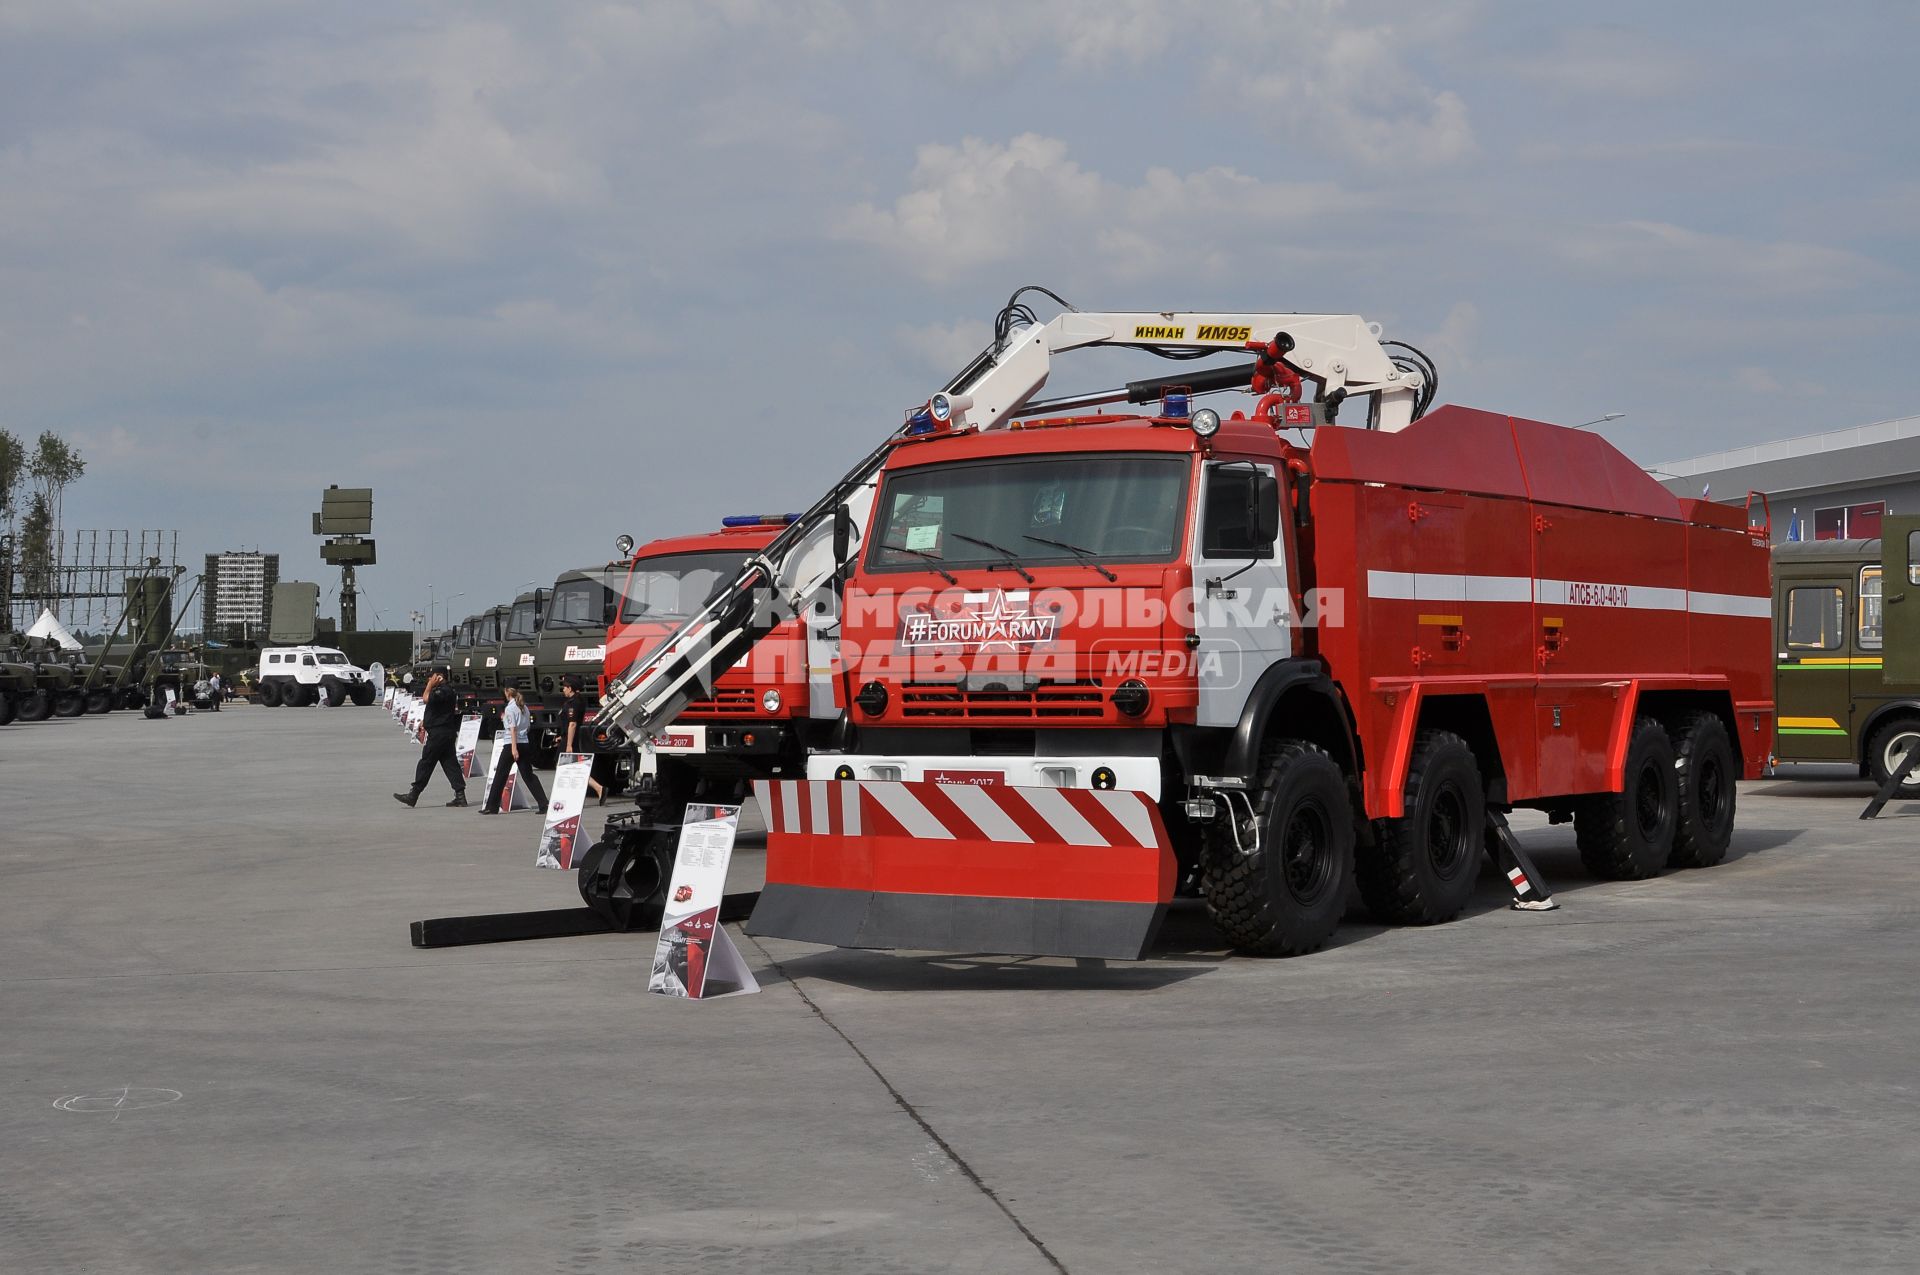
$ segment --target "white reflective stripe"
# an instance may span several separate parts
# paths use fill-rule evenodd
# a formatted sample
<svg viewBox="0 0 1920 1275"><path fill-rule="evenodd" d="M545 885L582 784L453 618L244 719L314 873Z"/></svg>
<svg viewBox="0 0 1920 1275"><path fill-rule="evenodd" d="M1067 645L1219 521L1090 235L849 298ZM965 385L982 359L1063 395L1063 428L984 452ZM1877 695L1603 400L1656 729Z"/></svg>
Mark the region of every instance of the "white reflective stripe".
<svg viewBox="0 0 1920 1275"><path fill-rule="evenodd" d="M1019 787L1011 790L1025 799L1065 842L1072 845L1105 846L1108 842L1067 800L1056 788Z"/></svg>
<svg viewBox="0 0 1920 1275"><path fill-rule="evenodd" d="M843 828L846 835L861 836L862 828L860 810L860 784L849 781L835 781L835 787L839 790L842 807Z"/></svg>
<svg viewBox="0 0 1920 1275"><path fill-rule="evenodd" d="M801 831L798 793L798 781L790 780L783 780L778 783L776 799L776 810L781 822L781 831L788 833L797 833Z"/></svg>
<svg viewBox="0 0 1920 1275"><path fill-rule="evenodd" d="M1535 601L1540 606L1563 606L1567 604L1567 593L1565 581L1538 579L1535 583Z"/></svg>
<svg viewBox="0 0 1920 1275"><path fill-rule="evenodd" d="M1466 600L1481 602L1531 602L1534 595L1534 580L1530 577L1504 576L1481 576L1471 575L1466 577Z"/></svg>
<svg viewBox="0 0 1920 1275"><path fill-rule="evenodd" d="M830 831L828 796L826 781L806 781L808 790L810 821L810 831L816 834L827 835Z"/></svg>
<svg viewBox="0 0 1920 1275"><path fill-rule="evenodd" d="M1155 848L1160 844L1142 794L1131 792L1094 790L1094 794L1103 806L1125 829L1138 847Z"/></svg>
<svg viewBox="0 0 1920 1275"><path fill-rule="evenodd" d="M1413 600L1416 575L1410 573L1374 570L1368 570L1368 597L1380 599Z"/></svg>
<svg viewBox="0 0 1920 1275"><path fill-rule="evenodd" d="M981 786L969 784L939 785L944 795L970 819L989 840L1001 842L1031 843L1032 839L1000 806Z"/></svg>
<svg viewBox="0 0 1920 1275"><path fill-rule="evenodd" d="M941 840L954 840L954 835L899 782L883 782L862 784L881 806L913 836Z"/></svg>
<svg viewBox="0 0 1920 1275"><path fill-rule="evenodd" d="M1772 602L1770 597L1764 596L1693 592L1688 595L1688 608L1692 613L1700 614L1760 618L1772 618Z"/></svg>

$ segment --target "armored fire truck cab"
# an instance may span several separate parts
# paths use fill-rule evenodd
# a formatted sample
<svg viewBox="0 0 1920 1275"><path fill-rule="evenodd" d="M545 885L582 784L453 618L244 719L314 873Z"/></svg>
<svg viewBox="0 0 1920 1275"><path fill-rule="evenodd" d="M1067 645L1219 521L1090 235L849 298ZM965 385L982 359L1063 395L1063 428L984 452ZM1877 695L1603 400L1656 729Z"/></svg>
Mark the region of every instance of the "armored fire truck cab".
<svg viewBox="0 0 1920 1275"><path fill-rule="evenodd" d="M1776 756L1780 762L1846 762L1881 785L1920 738L1920 565L1920 517L1885 517L1882 538L1791 542L1773 547L1775 682L1779 716ZM1920 793L1919 768L1903 785L1903 793Z"/></svg>

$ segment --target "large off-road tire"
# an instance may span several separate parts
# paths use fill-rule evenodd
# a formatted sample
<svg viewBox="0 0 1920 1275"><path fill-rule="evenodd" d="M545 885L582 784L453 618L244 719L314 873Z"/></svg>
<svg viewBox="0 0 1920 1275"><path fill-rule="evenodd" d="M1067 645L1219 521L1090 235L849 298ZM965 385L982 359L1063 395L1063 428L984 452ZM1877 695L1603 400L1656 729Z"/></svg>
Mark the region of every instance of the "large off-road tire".
<svg viewBox="0 0 1920 1275"><path fill-rule="evenodd" d="M323 691L327 707L340 707L345 703L347 696L347 689L336 681L325 685Z"/></svg>
<svg viewBox="0 0 1920 1275"><path fill-rule="evenodd" d="M139 710L145 708L147 701L147 695L141 687L132 686L126 688L121 692L120 707L126 710Z"/></svg>
<svg viewBox="0 0 1920 1275"><path fill-rule="evenodd" d="M1665 868L1673 853L1679 810L1679 798L1674 749L1664 726L1652 717L1641 717L1635 724L1624 768L1623 791L1585 797L1577 804L1575 814L1576 843L1583 863L1590 872L1603 879L1626 880L1653 878Z"/></svg>
<svg viewBox="0 0 1920 1275"><path fill-rule="evenodd" d="M84 712L89 715L101 715L110 712L114 706L114 698L112 692L104 688L98 688L84 692Z"/></svg>
<svg viewBox="0 0 1920 1275"><path fill-rule="evenodd" d="M1869 775L1876 789L1882 788L1904 758L1909 749L1920 745L1920 719L1898 718L1876 727L1868 741L1866 759ZM1899 797L1910 797L1920 793L1920 765L1916 765L1901 784Z"/></svg>
<svg viewBox="0 0 1920 1275"><path fill-rule="evenodd" d="M377 696L377 691L372 683L358 683L353 688L351 695L352 701L356 706L365 707L373 704Z"/></svg>
<svg viewBox="0 0 1920 1275"><path fill-rule="evenodd" d="M1208 827L1201 890L1210 918L1234 947L1258 955L1300 955L1319 949L1332 936L1342 915L1353 868L1355 825L1345 777L1327 753L1301 740L1281 740L1266 746L1253 799L1253 820L1246 819L1244 806L1232 813L1239 831L1239 847L1225 818L1216 818ZM1259 850L1247 855L1240 847L1251 848L1257 831Z"/></svg>
<svg viewBox="0 0 1920 1275"><path fill-rule="evenodd" d="M1741 771L1724 723L1717 714L1703 711L1686 715L1670 732L1676 758L1675 767L1679 802L1676 832L1669 866L1676 868L1705 867L1721 862L1729 848L1735 819L1736 783Z"/></svg>
<svg viewBox="0 0 1920 1275"><path fill-rule="evenodd" d="M1356 877L1362 898L1376 919L1393 924L1435 924L1453 920L1464 909L1475 887L1483 850L1485 830L1485 795L1476 758L1466 741L1452 732L1428 729L1415 740L1404 789L1405 816L1374 821L1375 845L1357 850Z"/></svg>
<svg viewBox="0 0 1920 1275"><path fill-rule="evenodd" d="M578 887L586 905L616 930L625 931L636 926L656 926L673 869L677 843L670 833L636 831L612 835L590 847L578 865Z"/></svg>
<svg viewBox="0 0 1920 1275"><path fill-rule="evenodd" d="M8 691L0 691L0 727L14 722L17 714L17 704L14 694Z"/></svg>
<svg viewBox="0 0 1920 1275"><path fill-rule="evenodd" d="M296 682L288 682L282 686L282 705L300 708L310 707L317 702L318 694L317 688Z"/></svg>
<svg viewBox="0 0 1920 1275"><path fill-rule="evenodd" d="M82 716L85 711L85 697L79 689L68 687L55 692L53 711L54 716L62 718L74 718Z"/></svg>
<svg viewBox="0 0 1920 1275"><path fill-rule="evenodd" d="M21 697L18 706L18 716L21 721L30 722L44 721L52 716L54 700L52 694L44 688L36 688Z"/></svg>

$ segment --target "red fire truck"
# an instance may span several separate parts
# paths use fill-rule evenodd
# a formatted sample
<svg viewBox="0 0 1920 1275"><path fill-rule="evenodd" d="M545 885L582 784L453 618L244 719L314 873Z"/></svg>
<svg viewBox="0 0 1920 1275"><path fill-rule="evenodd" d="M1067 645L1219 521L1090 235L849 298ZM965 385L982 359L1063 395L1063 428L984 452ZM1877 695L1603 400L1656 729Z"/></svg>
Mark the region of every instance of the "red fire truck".
<svg viewBox="0 0 1920 1275"><path fill-rule="evenodd" d="M1736 778L1757 776L1773 742L1766 535L1737 509L1674 497L1597 435L1432 402L1433 366L1355 316L1066 312L1042 325L1015 298L996 325L996 342L631 677L608 689L611 712L634 721L670 707L688 676L752 642L746 595L836 587L843 595L843 684L851 709L842 746L811 756L808 777L757 784L769 828L767 880L751 931L846 946L1140 956L1180 882L1192 882L1230 943L1258 954L1296 954L1321 947L1341 919L1350 880L1381 919L1428 924L1456 917L1472 892L1491 818L1522 806L1574 823L1583 861L1595 874L1625 879L1719 861L1732 834ZM1052 403L1032 402L1056 352L1106 344L1172 356L1250 350L1254 359ZM1193 409L1193 395L1236 389L1260 395L1250 413ZM858 551L847 491L879 481ZM1152 414L1085 414L1121 401L1159 404ZM809 554L826 572L790 569Z"/></svg>

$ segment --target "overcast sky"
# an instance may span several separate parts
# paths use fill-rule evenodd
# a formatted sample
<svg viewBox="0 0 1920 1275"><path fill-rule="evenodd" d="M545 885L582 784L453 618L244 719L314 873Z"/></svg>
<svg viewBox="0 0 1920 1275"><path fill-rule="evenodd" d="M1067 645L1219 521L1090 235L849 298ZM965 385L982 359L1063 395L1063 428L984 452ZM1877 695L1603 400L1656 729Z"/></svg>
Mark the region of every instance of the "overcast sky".
<svg viewBox="0 0 1920 1275"><path fill-rule="evenodd" d="M1017 284L1043 282L1085 309L1219 308L1359 312L1437 358L1442 400L1571 423L1619 411L1606 433L1641 462L1917 413L1920 7L1909 3L1159 3L1116 0L934 5L742 0L682 4L266 3L261 0L3 0L0 15L0 424L29 438L49 427L79 442L89 471L65 500L69 527L178 527L186 557L235 546L279 551L283 576L326 581L308 522L325 483L373 486L381 564L363 572L362 625L403 627L432 591L462 615L606 554L620 531L644 538L714 525L723 513L801 508L984 342L992 313ZM1161 372L1111 360L1064 371L1048 393Z"/></svg>

